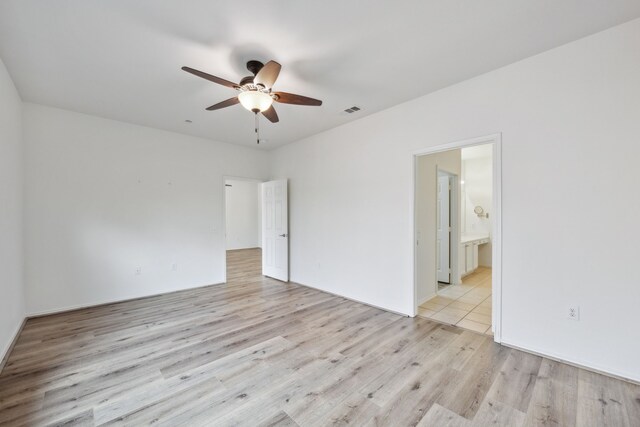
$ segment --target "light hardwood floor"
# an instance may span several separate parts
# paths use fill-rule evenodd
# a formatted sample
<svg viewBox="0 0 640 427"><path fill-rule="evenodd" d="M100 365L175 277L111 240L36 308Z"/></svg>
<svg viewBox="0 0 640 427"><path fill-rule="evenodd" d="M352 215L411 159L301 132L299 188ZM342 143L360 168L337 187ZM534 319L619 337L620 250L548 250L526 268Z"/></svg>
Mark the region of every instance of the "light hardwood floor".
<svg viewBox="0 0 640 427"><path fill-rule="evenodd" d="M228 284L203 288L32 319L28 321L0 377L0 424L5 425L181 425L314 426L318 425L461 426L503 425L508 426L640 426L640 387L495 344L490 337L420 318L407 318L298 285L282 283L260 276L260 250L230 251Z"/></svg>

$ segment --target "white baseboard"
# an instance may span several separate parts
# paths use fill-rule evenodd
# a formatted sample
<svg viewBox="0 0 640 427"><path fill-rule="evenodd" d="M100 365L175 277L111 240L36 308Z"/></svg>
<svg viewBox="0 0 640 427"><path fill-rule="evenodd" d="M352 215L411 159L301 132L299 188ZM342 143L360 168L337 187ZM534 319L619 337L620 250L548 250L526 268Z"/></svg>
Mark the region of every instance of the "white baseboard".
<svg viewBox="0 0 640 427"><path fill-rule="evenodd" d="M627 372L608 369L580 361L549 351L543 351L519 344L514 344L504 340L500 343L505 346L532 354L552 360L563 363L592 372L610 377L638 385L640 385L640 378L636 378L631 374Z"/></svg>
<svg viewBox="0 0 640 427"><path fill-rule="evenodd" d="M412 315L389 309L385 307L379 306L353 298L347 296L332 292L313 286L293 281L290 281L289 283L309 288L325 293L335 296L343 298L351 301L365 305L378 309L383 310L388 312L406 317L413 317Z"/></svg>
<svg viewBox="0 0 640 427"><path fill-rule="evenodd" d="M209 286L214 286L226 283L227 282L219 282L217 283L192 286L180 289L164 292L122 299L111 300L104 302L83 304L48 310L27 313L27 318L35 318L49 315L62 313L76 310L99 307L101 306L149 298L159 296L171 294L178 292L194 289L203 288Z"/></svg>
<svg viewBox="0 0 640 427"><path fill-rule="evenodd" d="M618 379L635 384L640 385L640 378L633 377L632 373L605 368L573 359L553 352L537 349L518 343L511 342L503 339L501 344L505 346L567 364L593 372ZM220 285L226 282L195 286L177 290L132 298L112 301L96 304L82 305L32 313L28 314L17 327L11 341L1 354L0 367L1 372L27 320L32 318L81 309L97 307L117 303L137 300L175 293L187 290ZM309 288L335 296L406 317L413 317L411 315L342 295L312 286L295 282L290 283ZM437 295L431 295L419 304L422 304Z"/></svg>
<svg viewBox="0 0 640 427"><path fill-rule="evenodd" d="M435 293L430 295L429 295L424 298L420 301L418 302L417 306L419 306L423 304L436 297L437 295L437 293Z"/></svg>
<svg viewBox="0 0 640 427"><path fill-rule="evenodd" d="M0 374L5 366L8 360L10 354L15 345L22 330L27 320L26 316L18 325L12 337L7 346L3 350L1 354L2 356L0 359Z"/></svg>

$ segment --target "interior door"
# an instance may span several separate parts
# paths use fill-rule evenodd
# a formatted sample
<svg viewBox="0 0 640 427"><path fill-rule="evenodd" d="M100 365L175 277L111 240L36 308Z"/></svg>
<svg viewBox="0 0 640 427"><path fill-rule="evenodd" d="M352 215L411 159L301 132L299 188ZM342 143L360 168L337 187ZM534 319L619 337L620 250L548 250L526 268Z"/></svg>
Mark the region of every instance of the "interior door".
<svg viewBox="0 0 640 427"><path fill-rule="evenodd" d="M286 282L289 280L288 249L288 203L287 180L278 180L262 183L262 274Z"/></svg>
<svg viewBox="0 0 640 427"><path fill-rule="evenodd" d="M450 177L439 175L437 189L437 235L436 239L437 249L437 282L450 283L450 235L451 231L450 218Z"/></svg>

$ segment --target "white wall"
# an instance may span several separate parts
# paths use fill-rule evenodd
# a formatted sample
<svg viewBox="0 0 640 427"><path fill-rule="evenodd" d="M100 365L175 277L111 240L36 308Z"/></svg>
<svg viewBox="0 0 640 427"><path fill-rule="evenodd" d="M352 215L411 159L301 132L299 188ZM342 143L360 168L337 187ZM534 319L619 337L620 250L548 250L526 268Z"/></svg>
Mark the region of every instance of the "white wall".
<svg viewBox="0 0 640 427"><path fill-rule="evenodd" d="M417 157L416 166L416 261L417 298L419 305L435 296L437 291L437 183L438 169L460 176L461 172L461 150L452 150L444 152ZM460 241L460 237L455 231L450 240L455 244ZM459 194L459 187L453 190L453 194ZM451 259L452 266L455 261Z"/></svg>
<svg viewBox="0 0 640 427"><path fill-rule="evenodd" d="M23 204L23 156L21 100L3 63L0 59L0 362L3 358L25 316L23 280L23 245L22 226Z"/></svg>
<svg viewBox="0 0 640 427"><path fill-rule="evenodd" d="M274 156L274 174L290 179L291 257L292 280L408 314L413 313L412 221L412 152L432 146L502 131L503 215L503 342L631 378L640 380L640 339L633 339L640 317L636 306L640 298L640 270L635 268L640 230L637 226L640 199L637 195L640 121L640 19L614 28L279 149ZM581 305L580 322L567 320L568 305Z"/></svg>
<svg viewBox="0 0 640 427"><path fill-rule="evenodd" d="M493 148L492 144L486 144L462 149L462 178L465 184L461 185L463 202L463 232L470 234L484 234L492 236L493 210L493 173L492 154ZM492 243L479 245L479 265L492 267ZM490 217L479 217L474 211L475 206L481 206Z"/></svg>
<svg viewBox="0 0 640 427"><path fill-rule="evenodd" d="M225 187L226 249L230 250L261 247L261 191L260 183L255 181L228 179L224 183L230 185Z"/></svg>
<svg viewBox="0 0 640 427"><path fill-rule="evenodd" d="M261 179L268 177L268 154L260 151L32 104L24 104L24 139L26 146L26 271L28 313L33 314L96 304L223 282L225 253L223 211L223 176L240 176ZM139 266L142 274L134 274Z"/></svg>

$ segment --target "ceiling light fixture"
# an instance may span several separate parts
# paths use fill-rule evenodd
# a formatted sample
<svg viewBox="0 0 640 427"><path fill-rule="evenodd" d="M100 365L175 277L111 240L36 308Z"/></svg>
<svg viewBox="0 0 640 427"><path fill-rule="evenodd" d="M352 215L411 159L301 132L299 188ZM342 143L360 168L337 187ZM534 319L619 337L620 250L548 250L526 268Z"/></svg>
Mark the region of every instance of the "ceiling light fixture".
<svg viewBox="0 0 640 427"><path fill-rule="evenodd" d="M243 107L252 112L256 113L263 112L270 108L273 103L274 99L268 94L264 92L257 90L247 90L249 91L244 91L239 94L238 98Z"/></svg>
<svg viewBox="0 0 640 427"><path fill-rule="evenodd" d="M208 107L206 110L211 111L232 106L239 103L246 109L254 113L255 117L255 124L256 142L260 144L259 122L258 113L262 113L270 122L276 123L280 120L273 106L274 101L281 103L299 105L318 106L322 105L322 101L304 96L283 92L272 92L272 87L280 73L281 65L274 61L270 61L265 64L255 60L247 61L247 69L254 75L245 77L237 84L230 81L186 66L181 68L185 71L212 82L231 88L240 92L237 96L231 98Z"/></svg>

